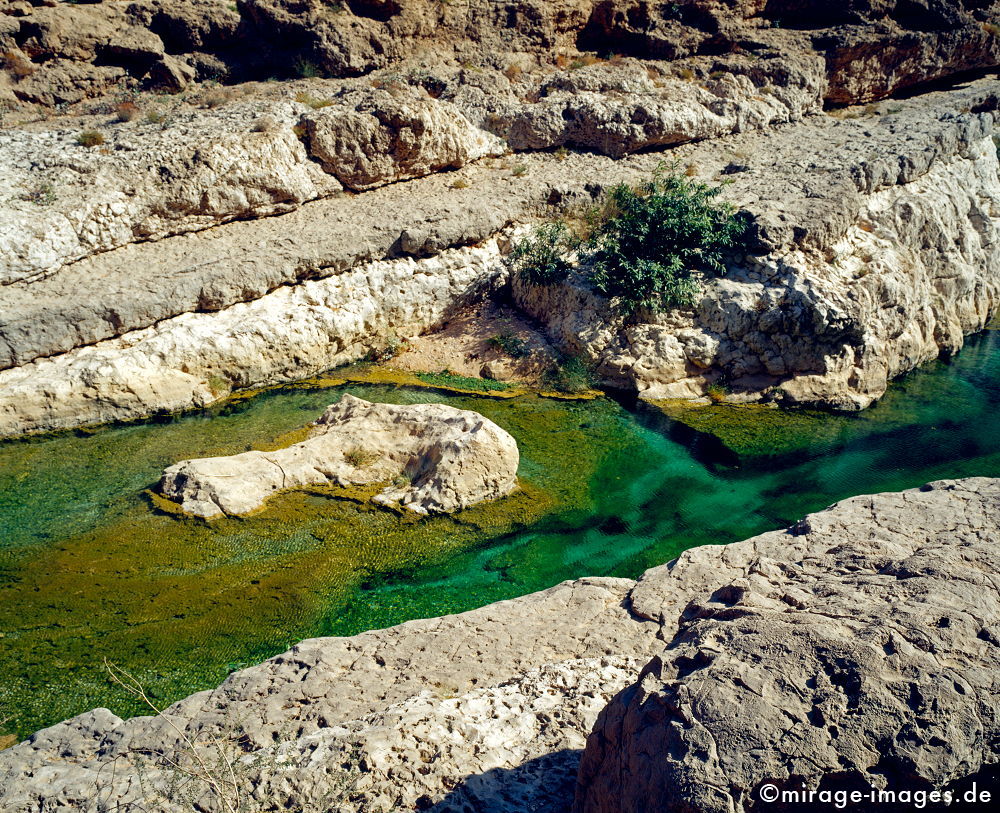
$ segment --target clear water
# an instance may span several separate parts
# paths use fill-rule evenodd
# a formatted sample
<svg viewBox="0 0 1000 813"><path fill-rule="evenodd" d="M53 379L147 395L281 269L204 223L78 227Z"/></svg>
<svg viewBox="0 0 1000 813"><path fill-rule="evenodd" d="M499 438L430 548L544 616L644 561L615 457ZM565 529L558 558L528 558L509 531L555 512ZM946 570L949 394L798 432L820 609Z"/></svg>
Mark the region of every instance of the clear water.
<svg viewBox="0 0 1000 813"><path fill-rule="evenodd" d="M163 703L216 684L233 668L262 660L306 636L350 634L415 618L461 611L584 575L634 576L694 545L725 543L781 526L845 496L910 487L942 477L1000 474L1000 334L991 331L974 338L951 363L936 362L900 380L880 404L854 417L723 407L667 414L648 406L623 405L610 399L576 402L526 396L503 400L386 386L358 385L270 392L217 409L170 420L0 444L0 720L20 735L101 704L123 715L140 712L107 680L104 657L133 671ZM522 449L521 494L450 517L413 519L316 490L278 496L257 516L206 522L162 513L146 493L165 466L187 457L225 454L283 444L345 390L371 400L405 403L436 400L480 411L513 433Z"/></svg>

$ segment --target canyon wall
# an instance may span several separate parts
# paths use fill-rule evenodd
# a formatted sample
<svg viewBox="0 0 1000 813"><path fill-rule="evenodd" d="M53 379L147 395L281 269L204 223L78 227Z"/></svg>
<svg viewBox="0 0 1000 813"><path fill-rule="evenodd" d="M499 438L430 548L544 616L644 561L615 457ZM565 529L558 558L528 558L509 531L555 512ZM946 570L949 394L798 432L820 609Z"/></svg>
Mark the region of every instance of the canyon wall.
<svg viewBox="0 0 1000 813"><path fill-rule="evenodd" d="M973 77L998 65L998 6L992 2L817 3L612 0L549 3L273 0L242 0L233 7L201 0L61 4L0 2L3 114L0 130L0 437L93 424L206 405L238 389L295 380L359 358L406 337L436 329L477 297L511 295L564 353L582 356L602 382L653 398L697 398L722 389L728 398L856 410L878 400L893 377L959 347L997 311L998 198L996 150L998 79ZM585 286L530 290L508 276L501 259L524 225L586 208L616 183L646 179L662 161L715 185L751 225L751 240L719 279L706 280L695 308L625 322Z"/></svg>

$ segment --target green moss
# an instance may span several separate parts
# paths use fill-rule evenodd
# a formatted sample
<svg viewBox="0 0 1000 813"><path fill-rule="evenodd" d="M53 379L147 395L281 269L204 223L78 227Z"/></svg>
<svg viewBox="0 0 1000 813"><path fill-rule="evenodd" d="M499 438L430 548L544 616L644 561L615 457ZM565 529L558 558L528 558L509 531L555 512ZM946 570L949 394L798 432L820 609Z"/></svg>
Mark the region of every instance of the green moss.
<svg viewBox="0 0 1000 813"><path fill-rule="evenodd" d="M836 441L850 424L852 418L815 411L781 409L767 405L714 403L708 407L681 400L651 400L646 402L671 419L697 432L713 436L729 450L740 457L772 457Z"/></svg>
<svg viewBox="0 0 1000 813"><path fill-rule="evenodd" d="M516 385L506 382L463 376L445 370L438 373L416 373L419 380L426 384L438 387L444 387L455 391L468 392L496 393L507 392L517 389Z"/></svg>

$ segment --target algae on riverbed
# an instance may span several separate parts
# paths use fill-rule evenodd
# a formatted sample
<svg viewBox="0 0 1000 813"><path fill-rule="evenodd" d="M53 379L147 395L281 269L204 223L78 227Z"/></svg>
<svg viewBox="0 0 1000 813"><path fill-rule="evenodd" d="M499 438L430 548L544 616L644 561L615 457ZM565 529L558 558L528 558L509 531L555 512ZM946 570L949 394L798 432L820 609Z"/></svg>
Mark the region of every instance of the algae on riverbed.
<svg viewBox="0 0 1000 813"><path fill-rule="evenodd" d="M310 635L355 633L415 618L461 611L584 575L634 576L694 545L732 541L781 526L849 495L913 487L934 478L1000 474L1000 334L987 332L949 363L938 362L901 380L880 404L856 417L810 416L807 432L796 429L792 447L766 441L775 428L757 432L740 456L701 442L713 430L725 439L728 431L707 419L696 436L646 409L633 414L607 398L565 402L526 395L506 399L449 394L397 386L345 383L345 376L255 395L162 423L133 424L75 436L71 433L0 444L0 713L20 735L102 704L123 715L142 711L105 679L103 656L137 674L161 704L219 683L228 669L259 661ZM480 412L511 433L520 444L522 493L448 517L412 518L311 489L281 495L256 516L206 521L160 513L144 494L165 466L187 457L219 455L295 442L304 427L345 390L364 398L399 403L439 401ZM773 418L799 428L803 415L774 412Z"/></svg>
<svg viewBox="0 0 1000 813"><path fill-rule="evenodd" d="M351 385L331 389L296 388L233 402L210 413L186 416L165 424L129 425L80 436L66 434L8 443L0 447L0 512L7 530L0 553L0 628L5 634L0 651L0 703L21 734L99 704L125 714L140 711L107 681L101 662L104 656L137 674L157 698L173 699L221 680L227 667L260 660L319 630L363 583L382 574L437 566L452 555L529 526L553 511L587 511L589 478L604 456L623 441L616 408L588 409L584 422L576 404L524 396L516 400L488 401L397 388ZM447 517L418 518L340 498L334 491L313 488L280 495L253 517L204 521L172 515L144 492L165 466L185 457L230 454L252 448L273 448L298 440L303 426L345 390L372 400L408 403L445 400L461 408L476 408L516 434L522 453L521 490L512 496Z"/></svg>

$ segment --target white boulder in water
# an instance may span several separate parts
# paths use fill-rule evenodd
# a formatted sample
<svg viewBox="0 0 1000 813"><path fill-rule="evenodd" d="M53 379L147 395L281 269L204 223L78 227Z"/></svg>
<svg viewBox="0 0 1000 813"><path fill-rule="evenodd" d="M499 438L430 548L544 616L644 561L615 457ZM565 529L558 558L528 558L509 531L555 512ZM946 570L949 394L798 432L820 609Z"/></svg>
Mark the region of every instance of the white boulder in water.
<svg viewBox="0 0 1000 813"><path fill-rule="evenodd" d="M449 513L510 494L515 490L519 453L514 437L480 414L439 404L395 405L368 402L345 393L338 403L328 406L305 441L274 452L253 451L230 456L182 461L165 469L158 488L164 496L179 503L185 512L204 517L245 514L259 508L268 497L285 489L320 484L350 486L384 482L393 483L373 498L378 504L398 506L420 514Z"/></svg>

